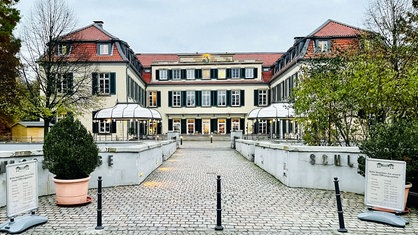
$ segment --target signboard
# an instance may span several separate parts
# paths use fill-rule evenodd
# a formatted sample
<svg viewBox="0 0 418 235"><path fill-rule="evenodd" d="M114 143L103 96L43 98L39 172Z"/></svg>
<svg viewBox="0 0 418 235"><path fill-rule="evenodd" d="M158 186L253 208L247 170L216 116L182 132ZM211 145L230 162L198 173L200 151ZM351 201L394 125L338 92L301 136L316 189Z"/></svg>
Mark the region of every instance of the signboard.
<svg viewBox="0 0 418 235"><path fill-rule="evenodd" d="M7 216L10 217L33 210L38 209L37 174L37 163L36 159L31 161L27 161L14 164L10 164L6 166L7 199Z"/></svg>
<svg viewBox="0 0 418 235"><path fill-rule="evenodd" d="M376 159L367 158L366 162L365 174L366 180L365 197L365 203L367 206L384 208L402 212L404 209L405 182L406 164L404 161L399 161Z"/></svg>

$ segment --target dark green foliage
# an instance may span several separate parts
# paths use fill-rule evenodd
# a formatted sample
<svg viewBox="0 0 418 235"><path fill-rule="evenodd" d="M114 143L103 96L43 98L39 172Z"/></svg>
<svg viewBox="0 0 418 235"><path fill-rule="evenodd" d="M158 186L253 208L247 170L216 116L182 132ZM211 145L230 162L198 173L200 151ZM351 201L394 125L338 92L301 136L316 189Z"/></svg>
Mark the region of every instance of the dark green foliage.
<svg viewBox="0 0 418 235"><path fill-rule="evenodd" d="M391 123L377 123L370 131L370 138L362 142L360 146L359 145L361 152L372 158L406 161L406 181L418 184L418 122L409 120L397 120ZM362 165L360 159L359 164L359 173L364 172L364 161Z"/></svg>
<svg viewBox="0 0 418 235"><path fill-rule="evenodd" d="M44 165L51 173L55 174L57 179L77 179L87 177L99 164L98 148L94 141L92 136L81 123L79 120L74 120L71 114L54 125L46 137L43 148L44 156Z"/></svg>
<svg viewBox="0 0 418 235"><path fill-rule="evenodd" d="M16 120L18 99L15 98L11 99L11 97L17 97L16 80L18 73L19 60L17 57L20 47L20 40L13 36L13 31L20 18L19 11L13 6L19 1L15 0L4 0L0 2L0 78L0 136L8 132L8 128Z"/></svg>

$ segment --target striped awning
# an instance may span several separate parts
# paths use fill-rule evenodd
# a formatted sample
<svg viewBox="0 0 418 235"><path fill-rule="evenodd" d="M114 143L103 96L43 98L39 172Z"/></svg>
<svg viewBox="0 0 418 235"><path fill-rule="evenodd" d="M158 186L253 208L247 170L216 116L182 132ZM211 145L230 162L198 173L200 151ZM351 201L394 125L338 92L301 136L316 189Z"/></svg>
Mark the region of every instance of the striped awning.
<svg viewBox="0 0 418 235"><path fill-rule="evenodd" d="M103 109L96 112L93 119L106 119L125 120L132 119L141 120L150 119L157 120L161 120L161 114L156 110L142 107L138 104L130 103L117 103L114 107L108 108Z"/></svg>

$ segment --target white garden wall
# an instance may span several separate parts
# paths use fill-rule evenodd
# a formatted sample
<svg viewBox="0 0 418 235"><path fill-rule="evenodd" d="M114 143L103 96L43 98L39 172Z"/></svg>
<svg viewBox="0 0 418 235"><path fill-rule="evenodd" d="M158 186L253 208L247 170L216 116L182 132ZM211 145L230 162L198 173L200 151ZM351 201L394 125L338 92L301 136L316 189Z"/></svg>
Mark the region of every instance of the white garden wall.
<svg viewBox="0 0 418 235"><path fill-rule="evenodd" d="M177 149L177 145L175 140L167 140L169 141L151 142L145 142L105 143L99 144L100 154L103 163L90 174L91 178L89 184L89 188L97 188L97 182L98 176L102 176L102 183L103 187L108 187L122 185L132 185L141 183L150 173L161 165L163 161L168 159ZM38 159L38 196L54 194L53 177L55 176L47 170L42 168L43 155L41 150L35 150L43 147L34 144L35 149L25 148L25 151L0 151L0 206L6 206L6 182L5 163L19 162L25 160ZM109 165L109 159L111 159L112 165ZM9 149L13 149L13 146L8 146Z"/></svg>
<svg viewBox="0 0 418 235"><path fill-rule="evenodd" d="M334 177L338 177L341 191L359 193L364 194L364 177L357 173L358 166L357 159L361 155L358 147L339 147L317 146L302 146L283 144L277 144L269 142L261 142L246 140L236 140L236 150L249 160L254 156L254 163L267 172L271 174L287 186L292 187L314 188L319 189L334 190Z"/></svg>

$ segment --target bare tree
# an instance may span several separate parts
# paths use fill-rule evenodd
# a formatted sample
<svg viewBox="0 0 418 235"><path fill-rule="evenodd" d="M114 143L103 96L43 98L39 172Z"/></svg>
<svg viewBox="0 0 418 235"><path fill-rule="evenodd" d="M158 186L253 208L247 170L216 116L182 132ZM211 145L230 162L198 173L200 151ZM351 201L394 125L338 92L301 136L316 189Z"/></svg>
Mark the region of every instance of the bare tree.
<svg viewBox="0 0 418 235"><path fill-rule="evenodd" d="M416 11L413 6L413 0L375 0L371 2L366 15L366 24L369 29L379 34L383 40L383 44L381 48L388 58L393 67L394 71L398 72L404 68L412 59L410 51L415 51L418 48L412 48L406 32L408 13L412 13Z"/></svg>
<svg viewBox="0 0 418 235"><path fill-rule="evenodd" d="M27 90L25 99L22 102L22 106L27 113L40 118L44 120L44 135L48 133L50 123L59 115L69 112L75 113L79 113L89 108L93 107L96 102L91 90L93 66L89 62L89 55L80 47L82 43L76 33L72 33L76 25L76 20L72 11L63 0L39 0L35 4L32 13L23 26L22 40L24 50L21 55L22 63L21 76Z"/></svg>

